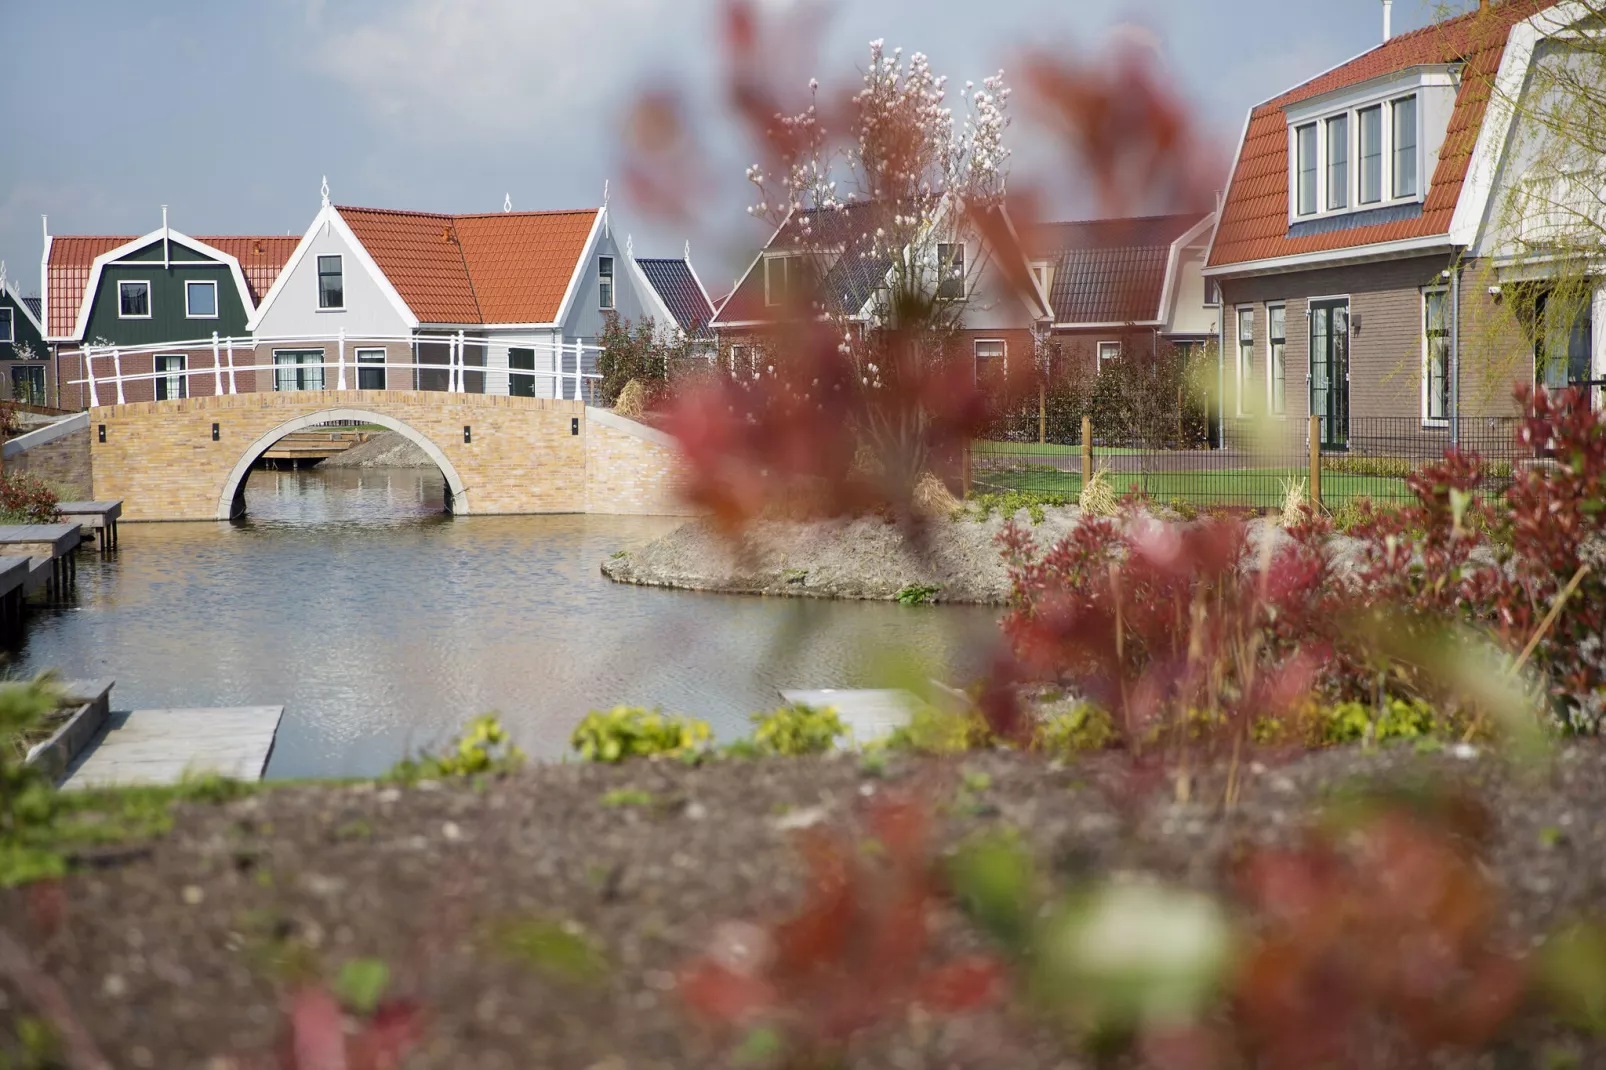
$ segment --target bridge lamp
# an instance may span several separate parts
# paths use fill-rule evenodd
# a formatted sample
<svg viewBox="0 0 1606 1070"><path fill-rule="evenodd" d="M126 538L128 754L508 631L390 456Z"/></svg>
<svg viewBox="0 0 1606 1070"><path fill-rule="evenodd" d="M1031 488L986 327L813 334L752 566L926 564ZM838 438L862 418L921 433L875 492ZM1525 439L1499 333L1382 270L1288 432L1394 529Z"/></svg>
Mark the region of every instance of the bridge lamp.
<svg viewBox="0 0 1606 1070"><path fill-rule="evenodd" d="M580 434L580 423L579 418L571 418L571 436L577 436Z"/></svg>
<svg viewBox="0 0 1606 1070"><path fill-rule="evenodd" d="M211 437L214 442L220 441L220 425L214 421L211 426Z"/></svg>
<svg viewBox="0 0 1606 1070"><path fill-rule="evenodd" d="M465 444L471 444L471 425L464 425L463 430L463 440Z"/></svg>
<svg viewBox="0 0 1606 1070"><path fill-rule="evenodd" d="M104 444L107 440L107 430L105 424L98 424L98 442Z"/></svg>

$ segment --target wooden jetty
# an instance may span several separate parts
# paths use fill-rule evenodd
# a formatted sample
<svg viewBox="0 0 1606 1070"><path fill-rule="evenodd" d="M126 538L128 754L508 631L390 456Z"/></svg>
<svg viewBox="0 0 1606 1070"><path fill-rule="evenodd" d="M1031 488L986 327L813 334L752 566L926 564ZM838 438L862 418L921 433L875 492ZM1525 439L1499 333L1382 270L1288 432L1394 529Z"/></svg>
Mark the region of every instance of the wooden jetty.
<svg viewBox="0 0 1606 1070"><path fill-rule="evenodd" d="M261 455L263 460L273 462L282 461L315 463L339 454L370 437L370 433L365 431L301 431L288 434L275 443Z"/></svg>
<svg viewBox="0 0 1606 1070"><path fill-rule="evenodd" d="M32 561L32 570L25 586L25 593L32 593L47 584L53 592L62 592L75 582L76 570L74 552L81 543L81 528L76 522L47 524L0 525L0 555L27 555Z"/></svg>
<svg viewBox="0 0 1606 1070"><path fill-rule="evenodd" d="M99 550L106 551L116 549L118 542L118 521L121 516L123 501L75 501L59 503L57 509L65 522L78 524L81 528L93 530L98 538Z"/></svg>
<svg viewBox="0 0 1606 1070"><path fill-rule="evenodd" d="M200 709L153 709L111 712L101 735L72 762L61 785L63 790L176 783L187 775L216 774L244 781L260 780L269 762L284 706Z"/></svg>
<svg viewBox="0 0 1606 1070"><path fill-rule="evenodd" d="M25 590L33 571L31 557L19 556L0 556L0 618L10 621L20 618Z"/></svg>

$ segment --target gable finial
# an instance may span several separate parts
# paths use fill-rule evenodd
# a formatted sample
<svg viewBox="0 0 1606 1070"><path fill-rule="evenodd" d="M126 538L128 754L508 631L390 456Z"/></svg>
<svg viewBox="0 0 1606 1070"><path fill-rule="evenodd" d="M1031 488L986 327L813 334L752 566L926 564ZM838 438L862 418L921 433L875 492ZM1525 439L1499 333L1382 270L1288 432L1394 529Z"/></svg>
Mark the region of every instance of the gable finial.
<svg viewBox="0 0 1606 1070"><path fill-rule="evenodd" d="M628 257L633 259L633 234L627 234L627 243L626 252Z"/></svg>
<svg viewBox="0 0 1606 1070"><path fill-rule="evenodd" d="M505 194L503 209L503 213L510 213L512 210L511 196L510 191Z"/></svg>
<svg viewBox="0 0 1606 1070"><path fill-rule="evenodd" d="M604 187L603 206L605 209L608 205L610 195L609 190L609 180L605 178Z"/></svg>
<svg viewBox="0 0 1606 1070"><path fill-rule="evenodd" d="M321 187L321 199L323 207L328 207L330 203L330 191L326 173L322 178Z"/></svg>
<svg viewBox="0 0 1606 1070"><path fill-rule="evenodd" d="M690 257L690 243L689 238L685 240L684 253L684 259L689 265Z"/></svg>
<svg viewBox="0 0 1606 1070"><path fill-rule="evenodd" d="M6 287L6 263L4 260L0 260L0 292L4 291Z"/></svg>

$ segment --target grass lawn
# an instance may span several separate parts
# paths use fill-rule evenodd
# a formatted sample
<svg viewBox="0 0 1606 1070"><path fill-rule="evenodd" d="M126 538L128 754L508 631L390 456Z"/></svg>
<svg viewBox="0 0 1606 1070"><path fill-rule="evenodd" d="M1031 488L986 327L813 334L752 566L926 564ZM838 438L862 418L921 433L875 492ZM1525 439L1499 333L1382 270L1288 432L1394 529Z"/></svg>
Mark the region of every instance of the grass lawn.
<svg viewBox="0 0 1606 1070"><path fill-rule="evenodd" d="M972 456L1080 456L1081 444L1069 444L997 441L975 441L972 448ZM1134 455L1143 452L1138 449L1094 446L1094 456Z"/></svg>
<svg viewBox="0 0 1606 1070"><path fill-rule="evenodd" d="M1108 477L1118 493L1125 493L1134 482L1148 496L1163 503L1177 498L1198 506L1227 505L1276 508L1283 504L1286 480L1306 480L1308 473L1305 468L1257 468L1210 471L1131 473L1109 473ZM1080 494L1082 482L1079 472L1036 469L1025 471L976 471L973 475L973 488L980 493L1014 490L1074 497ZM1325 472L1322 478L1322 500L1330 509L1351 498L1366 497L1382 502L1410 500L1404 479Z"/></svg>

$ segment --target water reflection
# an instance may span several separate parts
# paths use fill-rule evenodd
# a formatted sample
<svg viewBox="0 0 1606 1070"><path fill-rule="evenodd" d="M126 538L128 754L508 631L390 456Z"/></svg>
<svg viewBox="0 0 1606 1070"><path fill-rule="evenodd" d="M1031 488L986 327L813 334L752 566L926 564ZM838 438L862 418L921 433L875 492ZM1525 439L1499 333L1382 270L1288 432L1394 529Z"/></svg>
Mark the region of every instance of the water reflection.
<svg viewBox="0 0 1606 1070"><path fill-rule="evenodd" d="M247 486L248 519L241 523L125 525L115 558L81 557L77 604L32 614L12 663L23 674L55 665L72 677L114 677L121 708L285 704L286 714L268 774L284 778L379 773L410 749L443 739L475 713L499 709L521 745L537 756L559 757L575 722L590 708L618 703L658 705L707 717L726 738L747 730L746 714L775 705L781 687L871 686L882 681L889 651L899 647L920 652L953 679L978 666L996 631L989 610L727 597L616 586L599 575L598 561L617 549L646 542L680 522L663 518L568 516L451 518L443 514L444 486L437 470L253 471Z"/></svg>

